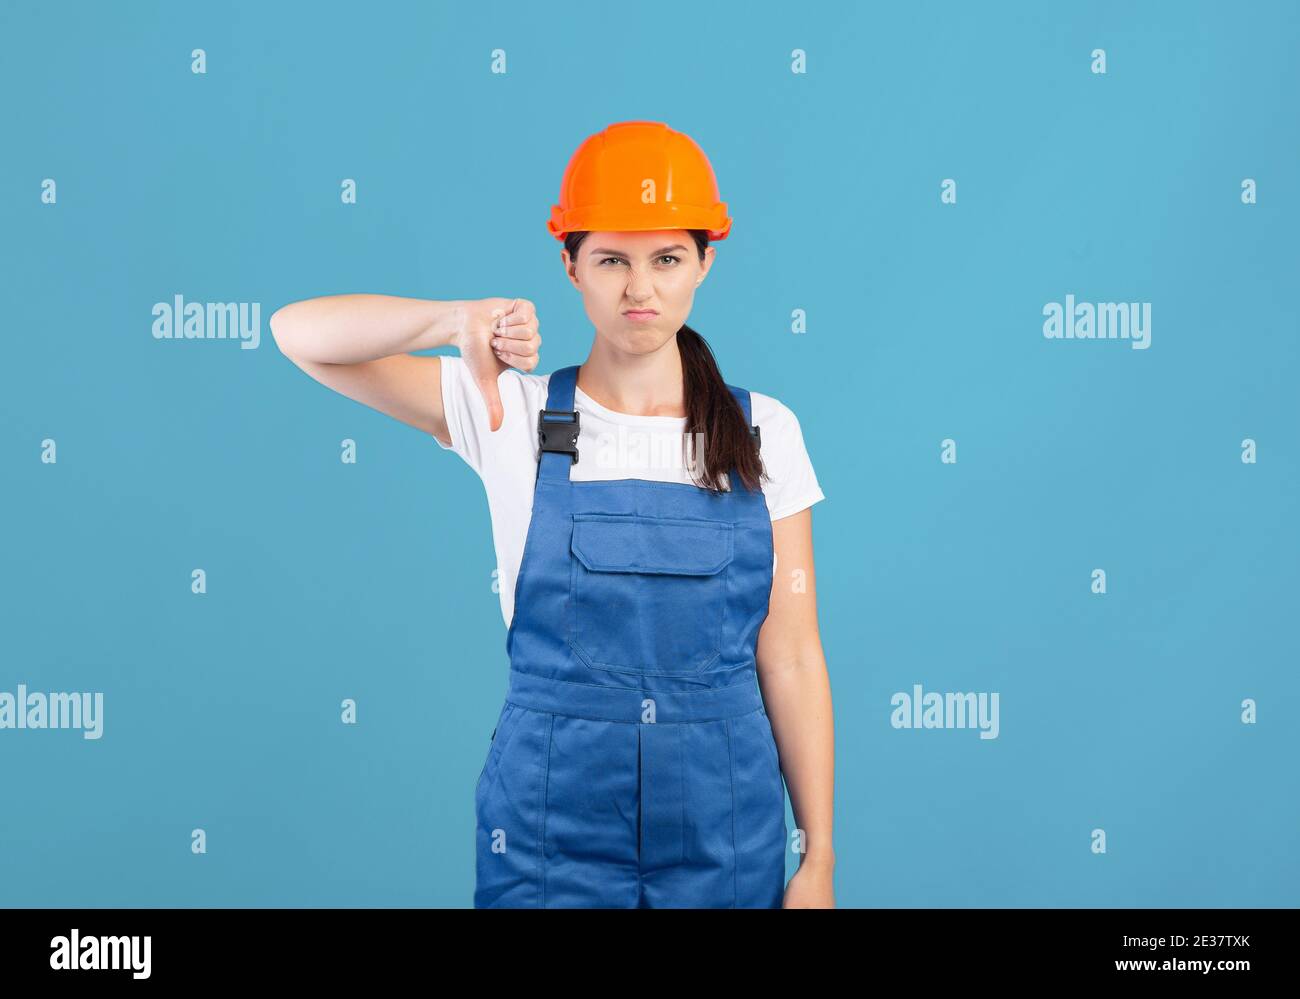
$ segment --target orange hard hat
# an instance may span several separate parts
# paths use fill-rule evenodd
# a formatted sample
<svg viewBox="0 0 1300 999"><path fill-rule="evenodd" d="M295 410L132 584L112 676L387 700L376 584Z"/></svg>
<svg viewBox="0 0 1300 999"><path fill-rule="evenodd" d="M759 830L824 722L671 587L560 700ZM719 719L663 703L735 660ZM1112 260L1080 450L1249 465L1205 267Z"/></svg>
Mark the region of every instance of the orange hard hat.
<svg viewBox="0 0 1300 999"><path fill-rule="evenodd" d="M559 204L553 206L547 225L552 235L561 240L572 231L637 231L667 229L706 229L711 241L726 239L732 224L725 203L721 201L713 168L701 148L688 136L658 121L628 121L611 125L586 139L573 155L563 175Z"/></svg>

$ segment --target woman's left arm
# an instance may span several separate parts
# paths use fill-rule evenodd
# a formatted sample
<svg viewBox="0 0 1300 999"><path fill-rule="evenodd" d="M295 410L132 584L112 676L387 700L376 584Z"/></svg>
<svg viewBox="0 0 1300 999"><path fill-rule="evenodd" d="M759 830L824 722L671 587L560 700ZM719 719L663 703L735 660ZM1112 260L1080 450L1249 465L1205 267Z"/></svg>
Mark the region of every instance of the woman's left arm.
<svg viewBox="0 0 1300 999"><path fill-rule="evenodd" d="M786 887L784 907L834 907L833 885L834 853L832 838L834 764L834 735L830 685L818 627L813 553L811 507L772 523L776 559L768 616L760 631L756 652L759 681L801 841L800 866Z"/></svg>

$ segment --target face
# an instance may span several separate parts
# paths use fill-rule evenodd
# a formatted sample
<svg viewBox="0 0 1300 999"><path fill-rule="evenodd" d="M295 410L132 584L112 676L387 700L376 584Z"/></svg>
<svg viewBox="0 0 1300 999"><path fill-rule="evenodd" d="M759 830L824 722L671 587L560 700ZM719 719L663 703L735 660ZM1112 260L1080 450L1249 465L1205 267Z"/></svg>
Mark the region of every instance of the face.
<svg viewBox="0 0 1300 999"><path fill-rule="evenodd" d="M567 250L560 251L570 279L583 296L585 309L598 334L616 348L636 355L654 352L674 337L689 315L695 292L713 263L714 247L708 246L702 262L694 240L686 230L655 230L639 232L592 231L579 247L577 261L569 260Z"/></svg>

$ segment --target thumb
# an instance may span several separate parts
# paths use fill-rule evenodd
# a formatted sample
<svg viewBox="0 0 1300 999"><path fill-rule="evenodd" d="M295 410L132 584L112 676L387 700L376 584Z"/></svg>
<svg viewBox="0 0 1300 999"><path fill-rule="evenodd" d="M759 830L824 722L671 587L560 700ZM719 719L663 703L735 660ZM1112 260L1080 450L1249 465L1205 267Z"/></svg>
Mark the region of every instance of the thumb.
<svg viewBox="0 0 1300 999"><path fill-rule="evenodd" d="M500 396L497 378L500 373L500 369L488 377L477 379L477 384L486 405L489 427L492 432L499 430L503 422L504 416L504 409ZM501 370L506 369L503 364Z"/></svg>

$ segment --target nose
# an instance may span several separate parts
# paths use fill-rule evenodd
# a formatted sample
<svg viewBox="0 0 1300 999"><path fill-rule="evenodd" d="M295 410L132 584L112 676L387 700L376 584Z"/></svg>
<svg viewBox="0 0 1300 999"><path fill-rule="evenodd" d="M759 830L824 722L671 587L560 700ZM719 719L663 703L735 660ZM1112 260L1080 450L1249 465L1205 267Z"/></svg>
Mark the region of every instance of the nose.
<svg viewBox="0 0 1300 999"><path fill-rule="evenodd" d="M634 268L629 268L629 276L627 288L627 297L636 305L643 304L653 298L653 282L651 277L648 273L640 272Z"/></svg>

